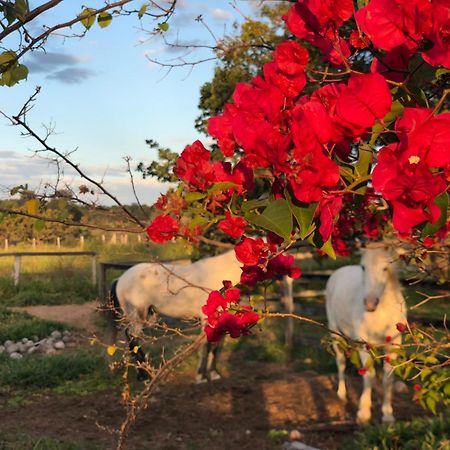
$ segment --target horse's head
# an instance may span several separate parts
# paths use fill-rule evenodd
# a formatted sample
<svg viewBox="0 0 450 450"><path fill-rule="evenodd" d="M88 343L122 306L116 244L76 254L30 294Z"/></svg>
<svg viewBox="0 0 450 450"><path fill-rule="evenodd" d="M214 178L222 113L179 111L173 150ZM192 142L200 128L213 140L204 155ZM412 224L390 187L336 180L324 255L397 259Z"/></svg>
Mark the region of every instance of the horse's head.
<svg viewBox="0 0 450 450"><path fill-rule="evenodd" d="M363 282L363 292L364 306L366 311L371 312L375 311L383 295L387 283L392 273L392 256L387 246L378 246L368 247L361 250L362 255L361 262L361 266Z"/></svg>

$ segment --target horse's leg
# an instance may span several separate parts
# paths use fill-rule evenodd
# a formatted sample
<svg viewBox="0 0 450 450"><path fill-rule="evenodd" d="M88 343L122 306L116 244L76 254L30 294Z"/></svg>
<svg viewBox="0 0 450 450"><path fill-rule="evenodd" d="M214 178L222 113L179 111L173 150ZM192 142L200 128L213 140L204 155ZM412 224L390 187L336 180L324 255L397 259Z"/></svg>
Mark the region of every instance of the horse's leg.
<svg viewBox="0 0 450 450"><path fill-rule="evenodd" d="M141 333L147 317L148 311L134 309L130 311L129 310L127 315L130 325L126 328L125 333L128 340L129 349L137 366L137 380L142 381L148 378L148 373L143 367L139 367L148 361L142 348L141 341L138 337Z"/></svg>
<svg viewBox="0 0 450 450"><path fill-rule="evenodd" d="M120 306L117 295L116 288L117 284L117 280L114 280L111 285L109 292L106 306L104 314L107 322L107 328L106 341L109 345L113 345L116 341L120 317Z"/></svg>
<svg viewBox="0 0 450 450"><path fill-rule="evenodd" d="M340 400L344 402L347 402L347 397L345 381L345 373L346 363L345 356L343 352L336 341L333 341L333 348L335 352L336 356L336 363L338 371L338 385L337 394Z"/></svg>
<svg viewBox="0 0 450 450"><path fill-rule="evenodd" d="M217 364L221 351L223 347L223 339L218 342L213 343L212 348L208 356L207 361L207 376L210 381L213 381L221 378L221 376L217 369Z"/></svg>
<svg viewBox="0 0 450 450"><path fill-rule="evenodd" d="M196 381L197 384L203 383L208 381L208 360L210 356L212 349L213 343L209 342L206 342L201 351L200 363L197 370Z"/></svg>
<svg viewBox="0 0 450 450"><path fill-rule="evenodd" d="M394 378L393 367L389 363L385 361L383 367L383 393L382 416L382 421L385 423L394 423L395 419L393 415L392 400L393 384ZM388 354L391 361L397 357L396 353Z"/></svg>
<svg viewBox="0 0 450 450"><path fill-rule="evenodd" d="M374 367L367 368L367 362L370 357L368 353L364 351L359 352L362 365L363 368L364 366L367 370L363 376L363 380L364 384L363 391L360 398L359 404L359 408L357 414L357 422L361 424L366 423L370 420L371 416L372 396L372 388L374 379L376 374Z"/></svg>

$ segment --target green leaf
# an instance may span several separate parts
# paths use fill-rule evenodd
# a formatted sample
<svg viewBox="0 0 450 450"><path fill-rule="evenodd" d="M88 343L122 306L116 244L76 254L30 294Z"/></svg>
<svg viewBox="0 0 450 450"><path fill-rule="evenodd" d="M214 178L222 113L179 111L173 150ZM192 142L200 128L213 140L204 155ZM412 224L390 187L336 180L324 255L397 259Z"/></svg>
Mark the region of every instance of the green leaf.
<svg viewBox="0 0 450 450"><path fill-rule="evenodd" d="M435 74L436 78L439 78L447 74L450 74L450 69L444 68L440 68L438 69L437 69Z"/></svg>
<svg viewBox="0 0 450 450"><path fill-rule="evenodd" d="M144 15L146 12L148 8L148 4L146 3L144 3L140 8L138 12L138 18L141 19Z"/></svg>
<svg viewBox="0 0 450 450"><path fill-rule="evenodd" d="M196 202L194 201L200 200L206 197L206 195L205 193L195 192L190 192L186 194L185 197L186 202L191 203Z"/></svg>
<svg viewBox="0 0 450 450"><path fill-rule="evenodd" d="M296 219L300 229L300 238L305 239L314 229L313 221L315 212L318 205L317 201L308 205L303 203L296 205L291 197L287 191L285 194L290 210Z"/></svg>
<svg viewBox="0 0 450 450"><path fill-rule="evenodd" d="M166 22L162 22L164 23L160 23L159 22L158 27L161 31L166 32L169 28L169 24Z"/></svg>
<svg viewBox="0 0 450 450"><path fill-rule="evenodd" d="M267 198L265 199L258 199L247 201L246 201L242 204L241 208L244 213L246 213L252 210L267 206L269 203L269 199Z"/></svg>
<svg viewBox="0 0 450 450"><path fill-rule="evenodd" d="M336 259L336 255L331 242L331 238L327 241L326 241L322 247L319 248L334 260Z"/></svg>
<svg viewBox="0 0 450 450"><path fill-rule="evenodd" d="M436 401L434 398L428 397L425 399L426 405L431 412L435 415L437 414L436 407Z"/></svg>
<svg viewBox="0 0 450 450"><path fill-rule="evenodd" d="M11 63L13 61L17 58L17 54L13 51L6 51L0 54L0 71L5 68L8 67Z"/></svg>
<svg viewBox="0 0 450 450"><path fill-rule="evenodd" d="M361 366L361 362L359 354L359 352L355 350L352 350L350 357L350 360L353 365L357 368L360 368Z"/></svg>
<svg viewBox="0 0 450 450"><path fill-rule="evenodd" d="M198 215L194 217L189 224L189 228L192 230L194 227L198 225L203 226L208 224L209 222L209 220L202 216Z"/></svg>
<svg viewBox="0 0 450 450"><path fill-rule="evenodd" d="M364 177L370 173L370 167L372 162L373 152L372 147L366 143L361 143L359 146L359 156L358 161L355 166L356 172L357 177Z"/></svg>
<svg viewBox="0 0 450 450"><path fill-rule="evenodd" d="M290 240L292 229L292 214L286 199L277 199L279 200L272 201L263 212L263 213L259 215L255 213L247 213L245 216L248 221L253 224L273 232L286 240Z"/></svg>
<svg viewBox="0 0 450 450"><path fill-rule="evenodd" d="M449 202L449 198L447 192L443 193L436 198L434 203L440 208L441 214L438 220L434 223L427 223L422 231L422 237L430 236L440 229L447 221L447 214Z"/></svg>
<svg viewBox="0 0 450 450"><path fill-rule="evenodd" d="M95 13L95 9L89 8L85 8L79 16L82 19L81 22L84 25L86 29L90 29L94 23L96 19Z"/></svg>
<svg viewBox="0 0 450 450"><path fill-rule="evenodd" d="M224 190L232 188L235 188L239 186L238 184L230 182L217 182L219 183L215 183L212 187L208 189L208 194L213 193L217 191Z"/></svg>
<svg viewBox="0 0 450 450"><path fill-rule="evenodd" d="M112 15L109 13L105 11L99 14L97 18L98 25L102 28L105 28L111 24L112 20Z"/></svg>
<svg viewBox="0 0 450 450"><path fill-rule="evenodd" d="M17 19L18 19L23 22L25 19L28 12L28 8L27 1L25 0L16 0L14 7Z"/></svg>

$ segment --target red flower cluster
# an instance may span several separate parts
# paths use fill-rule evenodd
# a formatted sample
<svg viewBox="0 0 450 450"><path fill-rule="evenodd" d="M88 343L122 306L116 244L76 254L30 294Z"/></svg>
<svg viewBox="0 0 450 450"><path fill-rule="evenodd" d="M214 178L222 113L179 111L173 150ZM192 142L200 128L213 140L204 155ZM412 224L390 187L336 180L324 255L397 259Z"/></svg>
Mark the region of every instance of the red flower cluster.
<svg viewBox="0 0 450 450"><path fill-rule="evenodd" d="M450 156L448 150L448 143L450 139L450 112L433 116L432 110L423 108L406 108L402 118L396 121L396 129L400 142L386 146L380 152L377 165L373 174L373 184L375 189L381 193L385 199L391 202L393 209L393 225L400 233L409 234L413 227L425 221L434 222L439 218L441 213L439 208L434 202L437 196L443 193L448 188L444 172L436 169L448 170L450 163Z"/></svg>
<svg viewBox="0 0 450 450"><path fill-rule="evenodd" d="M296 278L300 277L301 273L300 269L294 265L294 257L291 255L286 256L281 254L271 257L271 254L276 252L277 246L273 243L266 243L261 239L244 238L240 243L235 246L235 251L237 259L244 264L241 277L241 283L251 287L259 282L287 275L292 278Z"/></svg>
<svg viewBox="0 0 450 450"><path fill-rule="evenodd" d="M207 316L207 323L204 328L208 341L213 342L221 340L228 333L231 337L236 338L249 333L249 329L257 323L260 318L259 314L253 311L247 306L237 306L240 299L240 289L228 287L223 295L218 291L213 291L209 294L206 305L202 309L203 313ZM228 311L231 305L235 310L231 312ZM224 286L229 286L229 283L224 282Z"/></svg>
<svg viewBox="0 0 450 450"><path fill-rule="evenodd" d="M171 217L167 215L162 215L156 217L148 227L146 231L148 236L153 242L161 244L170 240L176 236L179 230L179 224L176 220Z"/></svg>
<svg viewBox="0 0 450 450"><path fill-rule="evenodd" d="M234 238L238 238L242 236L244 232L247 225L246 220L241 217L237 216L232 216L230 212L225 212L226 219L219 222L218 227L220 229L225 233Z"/></svg>

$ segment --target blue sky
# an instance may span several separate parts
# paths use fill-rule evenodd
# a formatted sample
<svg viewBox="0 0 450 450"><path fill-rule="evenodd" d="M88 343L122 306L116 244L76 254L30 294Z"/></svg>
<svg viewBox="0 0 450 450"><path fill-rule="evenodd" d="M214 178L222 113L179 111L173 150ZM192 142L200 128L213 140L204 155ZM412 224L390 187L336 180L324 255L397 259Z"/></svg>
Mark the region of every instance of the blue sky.
<svg viewBox="0 0 450 450"><path fill-rule="evenodd" d="M0 110L14 115L39 84L43 88L28 119L33 128L45 134L45 127L52 126L56 131L47 142L61 151L76 151L71 158L98 180L104 180L105 186L127 203L133 200L123 157L131 156L133 165L142 160L150 162L156 154L146 146L145 139L151 138L177 151L199 138L207 142L207 137L199 135L194 128L195 117L199 115L198 104L200 85L212 78L214 63L203 63L192 70L185 68L174 69L167 75L167 70L149 62L146 56L166 62L178 56L168 49L160 39L148 39L137 17L116 17L108 28L101 29L95 24L83 38L64 39L61 35L51 38L46 45L46 52L31 53L24 61L30 69L28 80L10 88L0 87ZM38 147L33 139L21 137L19 127L12 127L1 117L0 162L2 166L0 193L3 197L8 187L26 182L34 188L54 181L55 168L40 156L33 156ZM242 21L242 15L226 0L181 0L166 35L167 40L212 44L212 38L204 26L194 19L200 14L217 37L223 37L224 33L232 33L232 23ZM67 0L61 6L45 16L35 27L58 22L74 16L80 11L82 2ZM151 204L165 188L155 181L137 179L137 188L141 202ZM237 0L236 5L245 14L253 13L258 2ZM70 170L65 170L64 180L75 186L81 183ZM188 60L200 59L211 54L198 52L184 58ZM102 1L93 1L88 6L100 6ZM147 22L149 29L154 22Z"/></svg>

